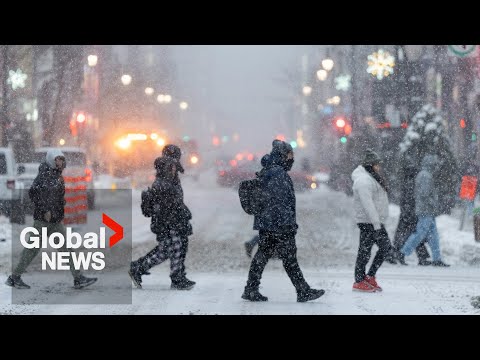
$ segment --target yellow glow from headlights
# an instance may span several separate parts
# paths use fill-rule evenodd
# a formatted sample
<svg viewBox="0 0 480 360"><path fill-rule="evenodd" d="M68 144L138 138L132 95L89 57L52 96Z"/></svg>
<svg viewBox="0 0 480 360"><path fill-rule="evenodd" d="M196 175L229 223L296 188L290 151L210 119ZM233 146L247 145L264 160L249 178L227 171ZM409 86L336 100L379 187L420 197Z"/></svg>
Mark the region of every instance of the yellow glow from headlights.
<svg viewBox="0 0 480 360"><path fill-rule="evenodd" d="M164 146L165 144L165 140L161 138L160 137L157 141L157 144L160 146Z"/></svg>
<svg viewBox="0 0 480 360"><path fill-rule="evenodd" d="M148 135L139 133L135 134L130 133L130 134L127 135L127 139L130 141L143 141L147 140L147 136Z"/></svg>
<svg viewBox="0 0 480 360"><path fill-rule="evenodd" d="M311 183L311 186L309 186L313 189L316 189L317 187L316 183Z"/></svg>
<svg viewBox="0 0 480 360"><path fill-rule="evenodd" d="M63 138L59 140L59 144L62 146L66 144L64 143L66 143L64 139Z"/></svg>
<svg viewBox="0 0 480 360"><path fill-rule="evenodd" d="M156 140L158 138L158 134L154 133L153 132L150 136L150 137L152 140Z"/></svg>
<svg viewBox="0 0 480 360"><path fill-rule="evenodd" d="M131 144L130 140L127 138L120 138L116 143L117 146L122 149L125 150L129 148Z"/></svg>
<svg viewBox="0 0 480 360"><path fill-rule="evenodd" d="M193 164L197 164L199 159L198 158L197 156L192 156L190 159L191 163Z"/></svg>

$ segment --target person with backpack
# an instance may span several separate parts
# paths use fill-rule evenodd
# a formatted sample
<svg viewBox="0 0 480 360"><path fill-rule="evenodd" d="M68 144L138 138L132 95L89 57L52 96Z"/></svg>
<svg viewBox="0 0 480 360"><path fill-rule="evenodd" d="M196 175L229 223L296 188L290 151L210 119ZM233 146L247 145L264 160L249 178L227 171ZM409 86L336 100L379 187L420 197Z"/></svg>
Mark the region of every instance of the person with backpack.
<svg viewBox="0 0 480 360"><path fill-rule="evenodd" d="M252 256L253 250L259 243L260 239L260 235L256 233L250 240L245 242L244 244L246 253L249 258L253 257ZM261 171L256 173L257 178L261 177L265 172L266 170L267 164L269 164L269 160L270 156L271 155L267 154L262 157L261 161L261 165L262 167ZM272 255L272 259L279 259L278 253L275 248L274 254Z"/></svg>
<svg viewBox="0 0 480 360"><path fill-rule="evenodd" d="M241 297L246 300L253 301L268 301L267 297L263 296L259 291L262 274L269 260L273 255L276 248L285 270L296 290L298 303L317 299L323 295L325 291L311 288L305 279L297 261L297 250L295 238L298 227L296 220L296 199L292 181L288 173L294 164L294 155L292 147L288 143L275 139L272 144L272 150L266 164L265 169L258 177L258 182L261 196L257 196L261 203L256 209L254 221L254 230L258 230L260 239L258 249L252 260L249 271L247 283Z"/></svg>
<svg viewBox="0 0 480 360"><path fill-rule="evenodd" d="M184 203L183 196L183 190L180 183L178 172L182 172L183 168L180 163L180 149L175 145L166 145L163 152L163 156L155 160L156 178L151 188L142 195L142 212L147 216L151 215L151 231L156 234L158 245L144 256L130 263L129 274L136 288L142 288L142 275L146 275L151 268L162 263L166 260L170 259L170 268L171 288L179 290L190 290L196 283L187 278L184 264L188 247L188 237L193 233L191 224L192 214Z"/></svg>

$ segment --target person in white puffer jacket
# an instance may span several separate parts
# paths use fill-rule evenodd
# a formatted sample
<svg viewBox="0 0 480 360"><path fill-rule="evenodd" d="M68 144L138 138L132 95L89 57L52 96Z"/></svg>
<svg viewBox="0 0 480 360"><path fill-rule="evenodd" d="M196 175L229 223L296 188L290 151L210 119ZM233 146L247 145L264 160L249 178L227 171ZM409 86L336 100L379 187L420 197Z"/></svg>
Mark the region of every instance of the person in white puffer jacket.
<svg viewBox="0 0 480 360"><path fill-rule="evenodd" d="M355 220L360 230L360 240L355 269L355 282L353 285L353 291L374 292L383 290L376 282L375 275L387 256L391 251L391 242L384 226L389 214L388 211L388 190L386 182L380 171L381 158L373 150L367 150L363 162L352 173L354 201ZM372 247L375 243L379 249L375 256L368 273L366 273L366 267L371 256Z"/></svg>

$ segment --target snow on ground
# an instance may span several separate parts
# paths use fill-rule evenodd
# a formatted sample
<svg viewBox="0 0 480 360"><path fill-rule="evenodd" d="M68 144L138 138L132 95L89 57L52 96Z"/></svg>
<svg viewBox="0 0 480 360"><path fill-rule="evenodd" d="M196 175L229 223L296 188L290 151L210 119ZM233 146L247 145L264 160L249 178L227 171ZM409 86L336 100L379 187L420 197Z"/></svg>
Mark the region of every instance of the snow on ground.
<svg viewBox="0 0 480 360"><path fill-rule="evenodd" d="M449 217L444 215L437 218L444 260L453 266L447 268L417 267L415 254L407 258L408 266L384 264L377 274L378 281L384 289L383 293L364 294L352 292L353 271L358 245L359 232L353 220L352 199L344 194L333 191L322 185L317 190L297 194L297 221L300 227L297 237L298 259L307 280L312 287L326 289L326 294L318 300L307 303L297 304L294 289L278 260L270 261L263 276L261 292L270 299L267 303L249 303L240 298L247 277L250 260L246 256L243 244L255 234L252 228L253 218L242 212L236 190L217 187L214 172L202 173L198 181L188 178L183 179L185 201L192 211L194 234L191 238L186 263L188 277L197 282L195 288L187 292L169 290L169 261L151 270L153 275L143 277L144 290L133 289L133 305L11 305L11 288L0 284L0 313L17 314L286 314L479 314L470 304L470 296L480 294L480 244L474 241L471 219L460 232L458 212ZM140 189L133 190L133 259L139 258L156 245L155 239L149 228L149 220L141 215L139 204ZM54 283L53 290L73 301L81 303L82 291L71 290L71 278L65 276ZM7 278L9 267L11 236L0 244L0 269ZM399 207L391 204L387 229L392 239L398 221ZM109 283L99 275L99 281L84 291L109 292ZM108 189L112 179L102 177L102 187ZM45 291L31 283L33 296ZM8 221L0 223L0 230L9 226ZM23 278L28 284L28 273Z"/></svg>

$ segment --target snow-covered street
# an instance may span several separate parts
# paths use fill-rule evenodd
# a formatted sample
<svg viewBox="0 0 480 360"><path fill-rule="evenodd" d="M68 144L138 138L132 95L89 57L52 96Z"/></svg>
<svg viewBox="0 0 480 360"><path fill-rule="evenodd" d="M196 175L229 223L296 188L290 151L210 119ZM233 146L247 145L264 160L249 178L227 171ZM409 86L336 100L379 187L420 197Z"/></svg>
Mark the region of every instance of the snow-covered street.
<svg viewBox="0 0 480 360"><path fill-rule="evenodd" d="M406 259L410 266L384 264L376 276L384 291L380 293L357 293L352 291L353 271L357 249L359 232L353 220L352 199L344 194L333 191L323 186L313 192L297 193L297 221L300 227L297 237L298 258L305 277L312 287L326 289L326 294L318 300L307 303L297 303L294 288L278 260L270 260L262 279L261 293L270 299L265 303L251 303L240 298L246 281L250 260L245 254L244 242L256 233L252 229L253 218L242 211L236 190L216 186L214 173L202 173L198 182L188 178L183 179L185 201L192 211L194 234L191 238L186 263L188 277L197 282L193 290L183 292L170 290L169 262L152 269L152 275L143 277L143 289L133 289L132 305L11 305L11 289L3 284L9 272L11 238L7 235L7 241L0 243L1 270L4 278L0 285L0 314L268 314L479 314L470 304L471 296L480 295L480 244L474 241L471 222L466 225L464 231L458 231L459 223L455 216L442 216L437 219L443 257L451 268L417 267L415 254ZM154 237L149 228L149 220L141 215L138 190L133 192L133 259L139 257L155 246ZM56 291L75 302L81 303L82 292L108 292L110 281L102 281L101 274L97 283L82 291L72 291L70 274L63 274L53 281L48 291ZM399 208L391 204L387 229L392 239L398 219ZM46 290L32 285L31 293L40 295ZM1 223L2 231L10 225ZM29 284L28 272L23 278ZM88 216L99 215L94 212Z"/></svg>

